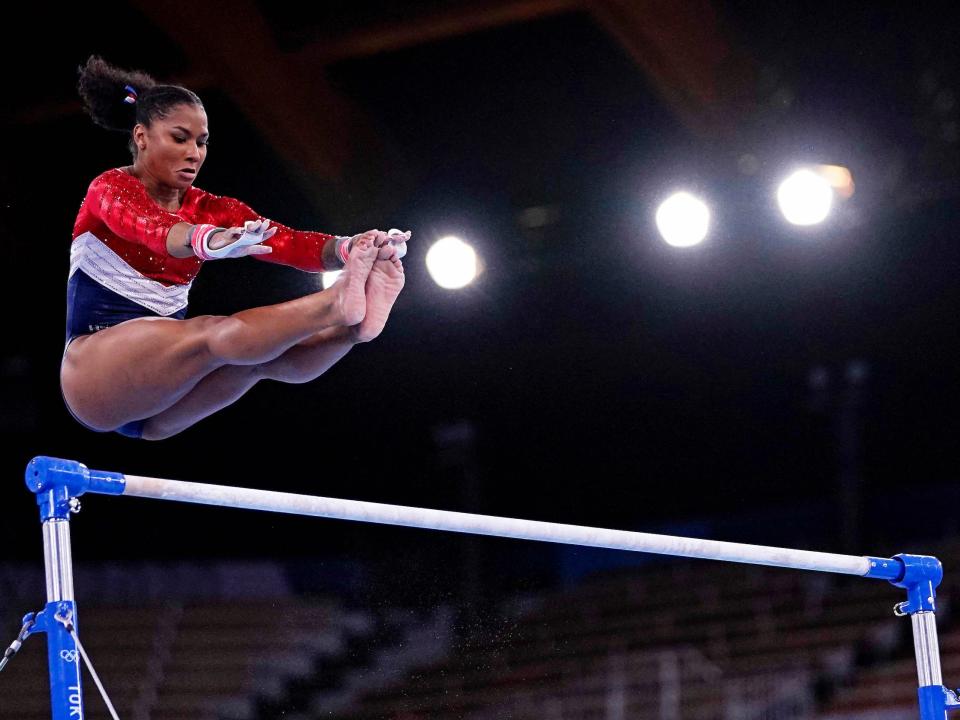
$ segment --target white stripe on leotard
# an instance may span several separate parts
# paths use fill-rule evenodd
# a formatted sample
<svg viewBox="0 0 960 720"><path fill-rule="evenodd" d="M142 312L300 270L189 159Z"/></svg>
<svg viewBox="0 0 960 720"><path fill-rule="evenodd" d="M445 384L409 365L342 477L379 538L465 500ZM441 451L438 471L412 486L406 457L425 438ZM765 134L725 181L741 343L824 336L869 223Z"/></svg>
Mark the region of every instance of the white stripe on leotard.
<svg viewBox="0 0 960 720"><path fill-rule="evenodd" d="M185 285L176 284L168 286L147 277L132 267L91 232L85 232L74 240L71 247L70 277L79 269L108 289L163 316L170 316L188 305L188 295L192 282Z"/></svg>

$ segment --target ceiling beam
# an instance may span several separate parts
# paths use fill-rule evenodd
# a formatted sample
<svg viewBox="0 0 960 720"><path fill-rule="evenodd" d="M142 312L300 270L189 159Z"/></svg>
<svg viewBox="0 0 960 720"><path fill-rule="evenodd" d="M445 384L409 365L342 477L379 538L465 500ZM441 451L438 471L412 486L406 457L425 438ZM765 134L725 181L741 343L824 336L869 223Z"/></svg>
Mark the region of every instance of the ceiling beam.
<svg viewBox="0 0 960 720"><path fill-rule="evenodd" d="M379 22L348 32L332 36L308 30L298 36L307 43L297 54L297 61L306 66L320 66L343 60L391 52L494 28L534 20L584 8L584 0L493 0L458 5L448 9L424 11L417 13L412 7L402 22Z"/></svg>
<svg viewBox="0 0 960 720"><path fill-rule="evenodd" d="M688 128L703 137L728 137L736 131L745 115L753 109L755 98L754 68L747 54L730 40L711 0L586 0L585 4L598 22L624 49L644 71L662 97Z"/></svg>

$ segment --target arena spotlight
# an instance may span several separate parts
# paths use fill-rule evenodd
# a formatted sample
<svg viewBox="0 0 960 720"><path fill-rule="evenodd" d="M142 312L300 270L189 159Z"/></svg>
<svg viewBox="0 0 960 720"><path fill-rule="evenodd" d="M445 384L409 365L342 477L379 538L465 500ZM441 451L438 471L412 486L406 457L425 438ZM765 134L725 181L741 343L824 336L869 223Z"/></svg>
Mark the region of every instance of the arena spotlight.
<svg viewBox="0 0 960 720"><path fill-rule="evenodd" d="M661 203L656 213L656 224L665 242L674 247L688 247L696 245L704 240L709 229L710 215L709 209L703 201L687 192L677 192Z"/></svg>
<svg viewBox="0 0 960 720"><path fill-rule="evenodd" d="M805 226L818 224L824 221L830 212L833 203L834 191L830 180L814 169L806 168L794 172L781 183L777 191L777 200L781 211L788 222L795 225Z"/></svg>
<svg viewBox="0 0 960 720"><path fill-rule="evenodd" d="M326 289L333 285L339 277L343 270L336 270L334 271L328 271L322 273L322 285L323 289Z"/></svg>
<svg viewBox="0 0 960 720"><path fill-rule="evenodd" d="M472 247L459 238L452 236L447 236L436 241L427 252L426 259L427 268L434 281L441 287L448 289L458 289L466 286L474 280L478 271L478 263L476 253Z"/></svg>

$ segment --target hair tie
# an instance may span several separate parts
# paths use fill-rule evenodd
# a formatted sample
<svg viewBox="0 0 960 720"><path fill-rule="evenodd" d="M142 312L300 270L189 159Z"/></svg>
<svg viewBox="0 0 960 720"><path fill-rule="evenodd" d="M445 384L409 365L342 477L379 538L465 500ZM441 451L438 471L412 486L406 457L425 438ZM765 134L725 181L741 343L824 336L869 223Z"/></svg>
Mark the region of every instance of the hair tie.
<svg viewBox="0 0 960 720"><path fill-rule="evenodd" d="M128 94L124 101L127 104L136 104L138 94L136 89L129 85L126 85L125 88Z"/></svg>

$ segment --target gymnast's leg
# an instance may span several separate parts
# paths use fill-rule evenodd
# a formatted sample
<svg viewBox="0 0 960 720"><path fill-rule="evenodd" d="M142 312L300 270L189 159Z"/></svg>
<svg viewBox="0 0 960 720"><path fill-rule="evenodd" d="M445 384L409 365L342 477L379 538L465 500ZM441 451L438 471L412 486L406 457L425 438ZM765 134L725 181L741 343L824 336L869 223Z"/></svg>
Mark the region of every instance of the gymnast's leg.
<svg viewBox="0 0 960 720"><path fill-rule="evenodd" d="M260 380L272 379L290 383L304 383L316 378L345 356L356 343L356 326L329 328L319 332L283 353L279 358L264 364L223 366L206 375L176 403L145 421L142 436L145 440L162 440L179 433L206 417L230 405L240 398ZM281 368L272 368L276 364L281 364ZM291 372L283 373L289 367Z"/></svg>
<svg viewBox="0 0 960 720"><path fill-rule="evenodd" d="M382 331L394 303L404 284L403 266L394 253L390 253L385 260L377 260L366 282L366 315L360 325L326 329L295 345L268 363L246 366L235 365L222 367L205 376L175 404L147 420L144 426L142 437L149 440L165 439L180 432L206 417L236 401L260 380L267 379L290 383L305 383L317 378L348 353L355 344L372 340Z"/></svg>
<svg viewBox="0 0 960 720"><path fill-rule="evenodd" d="M61 385L65 399L78 419L97 430L112 430L132 421L153 417L179 401L206 375L226 365L254 366L270 362L293 346L327 328L358 325L366 314L365 284L378 252L371 237L362 237L356 243L341 277L332 288L281 304L251 309L227 317L205 316L180 321L162 318L138 318L75 340L69 345L61 369Z"/></svg>

